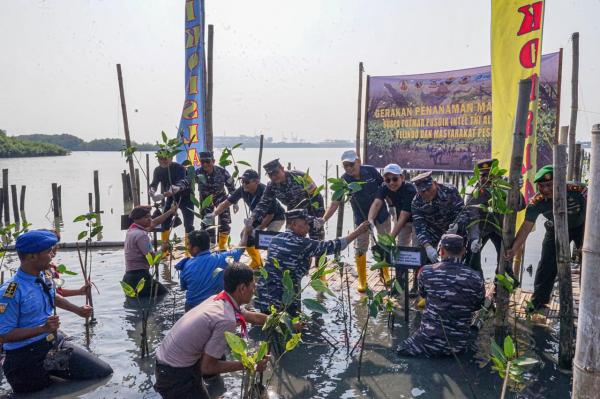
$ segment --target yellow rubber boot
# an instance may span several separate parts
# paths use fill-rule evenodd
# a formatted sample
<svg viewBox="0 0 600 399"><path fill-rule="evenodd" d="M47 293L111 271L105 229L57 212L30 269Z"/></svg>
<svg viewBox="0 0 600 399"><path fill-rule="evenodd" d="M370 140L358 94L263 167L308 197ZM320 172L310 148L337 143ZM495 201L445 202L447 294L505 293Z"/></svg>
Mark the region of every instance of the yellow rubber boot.
<svg viewBox="0 0 600 399"><path fill-rule="evenodd" d="M361 293L365 292L367 288L367 278L366 263L367 259L366 254L355 256L358 278L358 284L357 291Z"/></svg>
<svg viewBox="0 0 600 399"><path fill-rule="evenodd" d="M259 268L263 265L261 256L258 250L254 247L246 247L246 251L248 255L251 259L250 267L255 270Z"/></svg>
<svg viewBox="0 0 600 399"><path fill-rule="evenodd" d="M184 238L184 249L185 257L190 257L189 248L188 250L189 244L189 237L187 233L185 233Z"/></svg>
<svg viewBox="0 0 600 399"><path fill-rule="evenodd" d="M161 232L161 244L169 241L170 233L171 229L164 231ZM169 257L170 254L168 250L163 252L163 257Z"/></svg>
<svg viewBox="0 0 600 399"><path fill-rule="evenodd" d="M389 269L388 267L383 267L381 270L382 275L384 282L385 285L388 286L390 284L391 280Z"/></svg>
<svg viewBox="0 0 600 399"><path fill-rule="evenodd" d="M223 251L227 249L227 247L229 235L228 233L219 233L218 236L218 247L220 251Z"/></svg>

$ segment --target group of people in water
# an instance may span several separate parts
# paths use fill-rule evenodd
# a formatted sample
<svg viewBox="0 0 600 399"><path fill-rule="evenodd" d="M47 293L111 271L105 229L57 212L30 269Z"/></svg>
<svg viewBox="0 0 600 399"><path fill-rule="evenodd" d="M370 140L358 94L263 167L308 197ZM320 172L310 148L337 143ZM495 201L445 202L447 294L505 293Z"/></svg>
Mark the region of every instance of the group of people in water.
<svg viewBox="0 0 600 399"><path fill-rule="evenodd" d="M149 193L154 202L164 202L161 215L153 215L151 206L137 206L130 213L131 222L124 242L125 272L122 280L134 288L142 278L147 282L139 296L164 295L168 290L150 274L147 254L168 253L170 233L181 213L183 219L185 257L177 263L181 290L185 291L185 313L170 330L156 350L155 389L165 398L209 398L204 383L204 377L244 369L240 361L226 359L227 345L224 332L240 332L245 337L249 324L263 325L273 306L281 311L284 296L283 275L288 269L296 291L309 271L313 259L324 254L336 254L353 242L359 294L367 290L367 255L378 234L392 234L398 246L420 247L423 267L417 273L411 290L423 310L420 327L396 349L401 356L438 356L461 352L468 347L472 316L484 302L485 291L480 249L491 240L500 258L502 214L490 212L490 171L497 169L497 160L491 159L478 161L479 181L465 199L453 185L435 181L430 171L411 178L399 164L388 164L381 172L373 166L363 165L356 151L348 150L340 158L345 173L340 177L348 184L357 183L361 187L350 195L355 230L343 237L326 241L324 226L340 206L340 201L332 201L327 209L315 183L307 173L285 169L277 158L263 166L269 181L261 184L259 172L249 169L240 175L241 187L236 187L229 172L216 164L212 152L201 152L199 166L194 176L163 152L156 153L159 165L154 171ZM51 265L59 238L56 233L45 230L33 230L18 236L15 247L21 263L17 273L0 288L0 341L5 351L4 374L15 392L36 391L49 385L53 376L68 379L102 378L113 372L110 365L63 339L54 305L84 317L90 316L91 307L74 305L64 298L69 292L55 289ZM525 209L525 219L511 248L504 250L507 258L517 255L540 213L547 219L541 258L536 274L532 305L536 311L548 304L556 275L556 252L552 219L552 165L541 167L535 178L539 192L527 204L522 200L519 209ZM570 239L581 249L587 190L582 184L568 184L567 195ZM230 207L237 212L240 199L248 209L239 244L234 247L229 244L231 227ZM255 241L256 229L280 232L271 239L264 261ZM194 224L194 202L201 202L210 196L213 202L200 210L201 226L196 230ZM161 232L161 248L153 248L149 232ZM300 297L285 309L293 316L301 311ZM389 285L393 277L388 268L381 268L381 280ZM264 371L270 359L267 355L255 368ZM267 278L254 278L258 267ZM241 262L244 251L250 259L249 265ZM85 286L69 294L85 293Z"/></svg>

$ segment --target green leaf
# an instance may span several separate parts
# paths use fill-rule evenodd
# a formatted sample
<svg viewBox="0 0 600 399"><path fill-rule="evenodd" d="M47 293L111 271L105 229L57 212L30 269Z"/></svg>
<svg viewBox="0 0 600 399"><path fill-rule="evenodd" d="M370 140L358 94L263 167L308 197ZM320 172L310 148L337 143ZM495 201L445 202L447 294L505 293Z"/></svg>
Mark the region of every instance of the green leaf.
<svg viewBox="0 0 600 399"><path fill-rule="evenodd" d="M238 143L234 145L231 149L231 150L241 147L243 144L244 143Z"/></svg>
<svg viewBox="0 0 600 399"><path fill-rule="evenodd" d="M514 344L512 339L510 336L506 336L504 340L504 345L503 343L504 349L504 353L507 359L511 359L515 357L516 354Z"/></svg>
<svg viewBox="0 0 600 399"><path fill-rule="evenodd" d="M166 144L169 142L168 138L165 132L163 131L162 130L161 134L163 142Z"/></svg>
<svg viewBox="0 0 600 399"><path fill-rule="evenodd" d="M200 208L201 206L200 202L199 201L195 196L196 195L190 194L190 200L195 207Z"/></svg>
<svg viewBox="0 0 600 399"><path fill-rule="evenodd" d="M233 353L236 353L240 355L246 355L247 343L237 335L231 332L227 331L223 334L225 334L225 338L229 347Z"/></svg>
<svg viewBox="0 0 600 399"><path fill-rule="evenodd" d="M320 303L316 300L311 298L307 298L302 300L303 305L308 309L314 312L320 313L323 314L327 314L328 312L326 308Z"/></svg>
<svg viewBox="0 0 600 399"><path fill-rule="evenodd" d="M257 363L263 359L267 353L268 351L268 343L264 341L261 341L258 349L254 356L254 361Z"/></svg>
<svg viewBox="0 0 600 399"><path fill-rule="evenodd" d="M505 356L502 348L492 339L491 342L491 352L492 356L497 358L499 360L504 364L506 364L507 360Z"/></svg>
<svg viewBox="0 0 600 399"><path fill-rule="evenodd" d="M370 267L370 270L379 270L385 267L389 267L390 265L385 261L378 261Z"/></svg>
<svg viewBox="0 0 600 399"><path fill-rule="evenodd" d="M80 215L75 218L74 218L73 222L79 222L83 221L87 219L87 215L83 214L84 215Z"/></svg>
<svg viewBox="0 0 600 399"><path fill-rule="evenodd" d="M268 280L268 273L265 268L261 266L258 270L259 273L262 278L266 280L267 278Z"/></svg>
<svg viewBox="0 0 600 399"><path fill-rule="evenodd" d="M245 161L241 160L237 161L237 163L248 167L251 167L251 164Z"/></svg>
<svg viewBox="0 0 600 399"><path fill-rule="evenodd" d="M327 254L328 253L324 252L323 253L319 258L318 263L318 267L320 268L326 265L327 261Z"/></svg>
<svg viewBox="0 0 600 399"><path fill-rule="evenodd" d="M81 231L78 235L77 241L78 239L78 241L84 238L88 235L88 232L86 231Z"/></svg>
<svg viewBox="0 0 600 399"><path fill-rule="evenodd" d="M149 265L152 266L154 265L154 259L151 253L150 252L146 254L145 257Z"/></svg>
<svg viewBox="0 0 600 399"><path fill-rule="evenodd" d="M538 360L535 359L522 356L522 357L517 358L512 361L512 364L519 366L523 366L530 365L538 363Z"/></svg>
<svg viewBox="0 0 600 399"><path fill-rule="evenodd" d="M62 264L60 264L57 268L57 272L61 274L72 275L76 275L78 274L74 272L67 269L66 265Z"/></svg>
<svg viewBox="0 0 600 399"><path fill-rule="evenodd" d="M295 333L297 334L293 334L291 338L286 343L286 344L285 348L286 352L292 351L301 341L301 333Z"/></svg>
<svg viewBox="0 0 600 399"><path fill-rule="evenodd" d="M103 229L103 227L102 225L98 225L93 228L91 232L90 237L94 237L100 233Z"/></svg>
<svg viewBox="0 0 600 399"><path fill-rule="evenodd" d="M372 303L368 305L369 311L371 317L374 318L378 315L379 311L379 309L376 303Z"/></svg>
<svg viewBox="0 0 600 399"><path fill-rule="evenodd" d="M286 306L290 305L294 299L295 293L293 282L289 270L285 270L283 274L282 282L284 290L282 297L282 303Z"/></svg>
<svg viewBox="0 0 600 399"><path fill-rule="evenodd" d="M201 205L201 209L205 209L212 205L213 199L213 194L209 195L203 199Z"/></svg>
<svg viewBox="0 0 600 399"><path fill-rule="evenodd" d="M280 269L280 264L278 260L279 259L277 259L273 257L271 257L272 262L274 266L276 269Z"/></svg>
<svg viewBox="0 0 600 399"><path fill-rule="evenodd" d="M136 293L132 287L130 285L123 281L120 281L120 283L125 294L129 297L134 298L136 297Z"/></svg>
<svg viewBox="0 0 600 399"><path fill-rule="evenodd" d="M402 293L403 291L403 290L399 283L397 279L394 279L394 280L393 284L395 289L397 293Z"/></svg>
<svg viewBox="0 0 600 399"><path fill-rule="evenodd" d="M162 251L159 251L154 257L153 261L153 265L157 265L163 258L164 255Z"/></svg>
<svg viewBox="0 0 600 399"><path fill-rule="evenodd" d="M319 279L315 279L310 282L311 287L317 292L322 293L326 293L330 295L331 296L335 296L335 294L330 290L325 282Z"/></svg>
<svg viewBox="0 0 600 399"><path fill-rule="evenodd" d="M144 277L140 279L136 286L135 290L136 294L139 294L143 289L144 288L146 279Z"/></svg>

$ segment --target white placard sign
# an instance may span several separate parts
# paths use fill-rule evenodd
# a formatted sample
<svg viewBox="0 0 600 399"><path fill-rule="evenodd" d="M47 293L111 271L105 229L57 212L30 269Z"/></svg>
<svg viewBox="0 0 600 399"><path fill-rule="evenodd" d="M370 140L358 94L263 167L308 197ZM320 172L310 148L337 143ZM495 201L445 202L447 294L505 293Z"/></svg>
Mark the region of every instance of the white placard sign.
<svg viewBox="0 0 600 399"><path fill-rule="evenodd" d="M268 249L269 246L272 239L279 233L277 232L266 231L262 231L256 230L255 235L256 247L260 249Z"/></svg>
<svg viewBox="0 0 600 399"><path fill-rule="evenodd" d="M407 267L418 267L422 266L421 256L421 252L419 248L403 247L399 247L394 254L392 259L392 263L394 266Z"/></svg>

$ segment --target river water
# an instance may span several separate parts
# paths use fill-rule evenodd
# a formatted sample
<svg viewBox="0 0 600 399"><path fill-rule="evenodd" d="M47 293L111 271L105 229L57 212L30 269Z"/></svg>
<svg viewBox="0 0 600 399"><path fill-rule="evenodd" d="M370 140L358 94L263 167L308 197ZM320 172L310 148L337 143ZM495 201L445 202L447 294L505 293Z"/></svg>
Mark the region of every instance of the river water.
<svg viewBox="0 0 600 399"><path fill-rule="evenodd" d="M304 335L302 345L282 360L280 372L274 380L273 389L283 398L352 398L356 397L407 398L473 397L466 381L470 381L477 398L498 398L501 385L500 380L482 360L489 351L489 335L485 328L479 335L473 350L460 358L467 377L453 359L402 359L397 357L393 348L411 332L416 315L413 311L409 325L397 317L393 332L389 330L384 319L378 319L370 324L363 363L363 379L359 382L356 378L357 356L349 357L342 343L326 344L321 337L324 329L335 339L340 339L343 331L336 298L327 298L324 303L331 313L321 316L314 315L314 327ZM126 301L118 283L123 273L123 250L98 249L93 252L94 267L93 278L100 292L94 296L97 324L92 328L89 349L112 365L115 374L105 380L80 383L57 384L43 392L29 397L141 398L158 397L152 388L154 367L152 357L141 360L139 347L140 319L138 307ZM87 211L87 193L93 191L93 170L100 170L100 188L105 241L121 241L125 234L119 230L119 218L123 211L120 172L127 167L119 153L75 152L69 156L0 160L0 168L10 168L10 184L27 184L26 215L33 228L52 227L51 182L61 183L63 195L63 241L74 241L81 227L70 222L76 216ZM541 361L527 377L528 383L519 397L567 397L570 377L557 371L554 360L557 349L555 332L524 324L520 338L523 350ZM335 166L343 149L310 148L298 149L268 149L264 152L263 163L277 157L301 170L309 170L318 184L324 182L326 158L330 165L329 176L335 175ZM162 279L172 292L155 306L149 321L149 346L152 353L173 323L183 314L183 293L178 289L177 274L168 274L168 267L163 267ZM86 345L84 321L71 313L60 312L62 329L79 344ZM224 375L223 386L212 387L213 396L239 397L240 374ZM355 342L366 315L357 295L353 293L351 341ZM524 265L537 264L543 226L529 239ZM61 250L56 263L64 263L72 270L78 271L76 252ZM492 278L495 255L491 244L484 249L485 273L488 280ZM256 165L258 156L256 148L239 151L236 158ZM80 287L81 276L65 276L66 287ZM234 238L240 229L243 210L234 216L233 227ZM0 384L0 397L11 391L4 378ZM345 212L344 231L349 230L352 222L350 212ZM524 272L523 287L531 288L531 276ZM329 238L335 234L335 223L330 223L327 232ZM9 258L9 266L15 268L17 264L14 258ZM82 298L74 297L73 302L82 304ZM350 260L351 251L345 251L346 260Z"/></svg>

